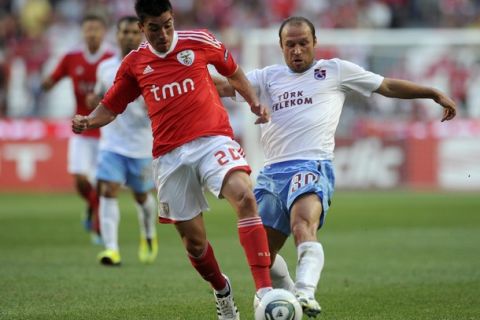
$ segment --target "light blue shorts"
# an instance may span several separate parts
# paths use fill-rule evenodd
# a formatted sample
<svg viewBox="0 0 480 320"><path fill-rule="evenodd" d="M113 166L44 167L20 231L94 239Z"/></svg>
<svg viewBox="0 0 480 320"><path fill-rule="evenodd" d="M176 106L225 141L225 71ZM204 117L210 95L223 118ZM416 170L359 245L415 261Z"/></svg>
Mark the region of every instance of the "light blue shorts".
<svg viewBox="0 0 480 320"><path fill-rule="evenodd" d="M110 182L114 182L127 185L136 193L144 193L154 188L154 184L152 174L152 158L131 158L112 152L103 150L99 152L97 172L97 180L101 180Z"/></svg>
<svg viewBox="0 0 480 320"><path fill-rule="evenodd" d="M322 204L323 210L320 220L320 228L323 224L328 210L330 206L334 190L335 177L331 160L318 161L314 160L292 160L265 166L261 171L257 179L257 184L254 191L258 206L260 216L264 225L277 230L289 236L291 232L290 223L290 211L293 204L299 196L310 193L314 193L318 195Z"/></svg>

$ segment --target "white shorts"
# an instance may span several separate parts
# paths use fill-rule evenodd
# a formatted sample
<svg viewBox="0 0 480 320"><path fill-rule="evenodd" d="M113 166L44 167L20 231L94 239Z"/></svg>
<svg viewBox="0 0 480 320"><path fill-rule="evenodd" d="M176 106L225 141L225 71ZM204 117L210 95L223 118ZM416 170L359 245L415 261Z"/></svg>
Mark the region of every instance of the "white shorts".
<svg viewBox="0 0 480 320"><path fill-rule="evenodd" d="M239 144L227 136L213 136L211 137L203 137L187 143L175 149L168 153L153 160L154 179L157 190L159 213L159 221L163 223L173 223L177 221L190 220L209 208L204 192L205 188L219 198L224 179L231 171L242 170L250 173L250 169L244 157L243 151Z"/></svg>
<svg viewBox="0 0 480 320"><path fill-rule="evenodd" d="M71 174L79 174L88 176L92 181L95 177L97 162L98 147L99 139L91 137L85 137L78 135L74 135L70 137L68 145L68 172Z"/></svg>

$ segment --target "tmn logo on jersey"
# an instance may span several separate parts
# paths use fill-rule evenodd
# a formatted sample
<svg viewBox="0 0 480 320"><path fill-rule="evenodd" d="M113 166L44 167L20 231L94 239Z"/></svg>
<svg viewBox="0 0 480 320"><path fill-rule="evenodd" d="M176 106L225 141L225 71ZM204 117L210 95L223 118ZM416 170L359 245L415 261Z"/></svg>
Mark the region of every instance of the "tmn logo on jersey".
<svg viewBox="0 0 480 320"><path fill-rule="evenodd" d="M152 92L156 101L159 101L189 92L194 91L195 89L195 85L193 79L187 78L180 83L178 82L174 82L166 84L161 87L154 85L151 86L150 92Z"/></svg>
<svg viewBox="0 0 480 320"><path fill-rule="evenodd" d="M314 78L318 80L322 80L326 79L326 70L324 69L315 69L314 72Z"/></svg>
<svg viewBox="0 0 480 320"><path fill-rule="evenodd" d="M193 64L195 56L193 51L191 50L186 50L179 52L177 55L177 60L182 64L186 66L190 66Z"/></svg>

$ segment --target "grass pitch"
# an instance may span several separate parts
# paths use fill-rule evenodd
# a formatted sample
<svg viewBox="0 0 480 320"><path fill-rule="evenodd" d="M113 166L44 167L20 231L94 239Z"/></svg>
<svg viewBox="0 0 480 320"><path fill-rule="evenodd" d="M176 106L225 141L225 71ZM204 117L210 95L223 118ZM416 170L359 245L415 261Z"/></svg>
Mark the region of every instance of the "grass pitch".
<svg viewBox="0 0 480 320"><path fill-rule="evenodd" d="M320 319L432 319L480 319L480 198L478 194L443 193L437 194L396 192L374 193L355 193L337 192L325 226L318 234L325 250L326 261L317 296L324 310ZM172 226L159 225L159 256L153 265L142 265L137 258L138 232L135 210L130 196L124 193L120 199L121 211L120 243L123 264L120 268L103 267L94 260L101 248L90 244L88 235L82 230L81 221L83 203L75 194L0 194L0 319L212 319L216 318L211 289L194 271ZM210 240L223 270L231 278L242 319L252 319L253 283L238 241L234 214L225 201L211 200L212 211L205 216ZM291 271L295 271L295 252L291 240L283 250Z"/></svg>

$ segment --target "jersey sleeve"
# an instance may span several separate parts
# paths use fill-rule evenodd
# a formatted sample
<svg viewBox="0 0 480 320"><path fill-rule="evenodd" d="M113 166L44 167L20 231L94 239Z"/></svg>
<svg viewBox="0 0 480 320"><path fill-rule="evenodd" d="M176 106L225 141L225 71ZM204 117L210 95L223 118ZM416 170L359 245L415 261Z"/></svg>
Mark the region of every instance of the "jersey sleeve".
<svg viewBox="0 0 480 320"><path fill-rule="evenodd" d="M225 47L223 43L216 39L214 35L208 32L205 32L205 41L202 41L206 44L205 48L207 60L207 63L212 64L221 75L228 77L232 75L237 69L237 65L233 57L229 51Z"/></svg>
<svg viewBox="0 0 480 320"><path fill-rule="evenodd" d="M385 77L366 70L359 66L353 63L344 60L336 59L339 67L339 71L340 87L348 89L358 92L363 95L369 97L372 93L374 91L379 88Z"/></svg>
<svg viewBox="0 0 480 320"><path fill-rule="evenodd" d="M62 57L62 58L56 67L51 75L51 79L56 83L57 82L64 77L68 75L68 67L69 55L67 54Z"/></svg>
<svg viewBox="0 0 480 320"><path fill-rule="evenodd" d="M141 91L139 87L135 77L131 70L130 65L124 60L120 66L119 70L118 70L113 84L108 90L101 102L105 106L112 111L117 114L122 113L130 102L134 101L137 97L141 95Z"/></svg>

